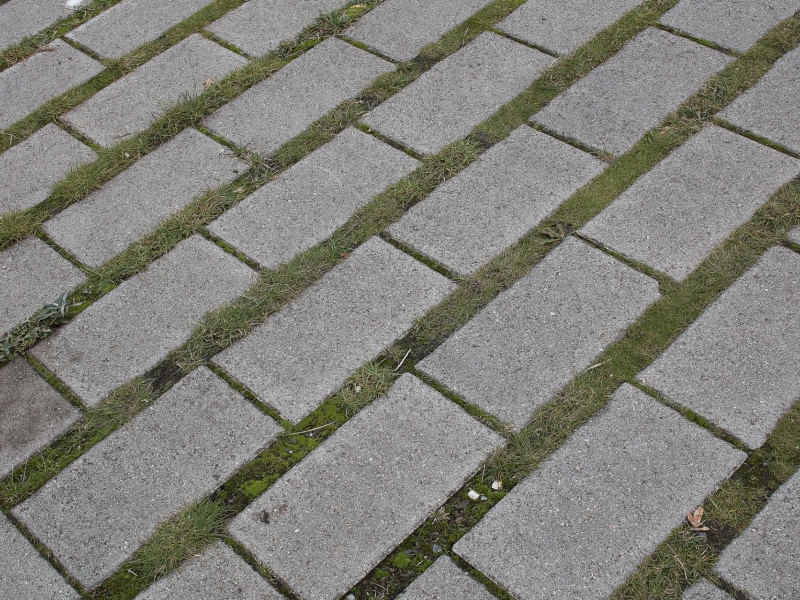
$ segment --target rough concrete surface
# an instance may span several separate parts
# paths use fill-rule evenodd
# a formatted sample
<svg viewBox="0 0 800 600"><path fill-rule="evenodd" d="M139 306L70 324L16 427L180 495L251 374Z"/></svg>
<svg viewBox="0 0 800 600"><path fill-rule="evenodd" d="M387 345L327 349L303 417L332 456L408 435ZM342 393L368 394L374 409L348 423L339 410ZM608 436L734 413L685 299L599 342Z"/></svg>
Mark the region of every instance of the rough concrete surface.
<svg viewBox="0 0 800 600"><path fill-rule="evenodd" d="M468 598L472 600L494 600L494 596L487 591L485 587L456 566L448 556L442 556L410 585L398 598L398 600L463 600Z"/></svg>
<svg viewBox="0 0 800 600"><path fill-rule="evenodd" d="M0 29L0 49L19 43L26 37L37 33L54 23L58 19L69 16L73 11L60 0L10 0L0 6L0 21L3 25Z"/></svg>
<svg viewBox="0 0 800 600"><path fill-rule="evenodd" d="M707 579L701 579L700 581L685 592L682 596L682 600L731 600L731 598L728 594L712 584Z"/></svg>
<svg viewBox="0 0 800 600"><path fill-rule="evenodd" d="M503 443L502 438L473 419L466 412L407 373L400 378L387 395L365 408L243 511L230 525L231 534L304 600L335 600L355 584L470 477L489 453Z"/></svg>

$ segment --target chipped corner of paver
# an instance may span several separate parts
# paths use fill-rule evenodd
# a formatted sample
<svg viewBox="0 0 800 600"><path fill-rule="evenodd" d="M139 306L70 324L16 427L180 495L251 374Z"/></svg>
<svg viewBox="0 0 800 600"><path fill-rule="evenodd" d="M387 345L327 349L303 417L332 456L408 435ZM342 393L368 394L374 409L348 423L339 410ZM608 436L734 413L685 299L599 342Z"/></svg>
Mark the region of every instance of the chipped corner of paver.
<svg viewBox="0 0 800 600"><path fill-rule="evenodd" d="M733 600L728 594L712 584L706 579L704 578L683 593L682 600Z"/></svg>
<svg viewBox="0 0 800 600"><path fill-rule="evenodd" d="M463 571L447 556L441 556L399 596L397 600L462 600L466 598L473 600L494 600L494 596L480 583Z"/></svg>

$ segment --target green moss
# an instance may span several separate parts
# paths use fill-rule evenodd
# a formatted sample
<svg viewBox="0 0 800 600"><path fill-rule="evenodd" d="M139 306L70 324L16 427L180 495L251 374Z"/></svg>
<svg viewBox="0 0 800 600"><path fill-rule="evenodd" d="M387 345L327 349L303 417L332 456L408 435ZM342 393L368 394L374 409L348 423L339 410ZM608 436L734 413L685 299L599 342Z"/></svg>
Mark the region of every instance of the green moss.
<svg viewBox="0 0 800 600"><path fill-rule="evenodd" d="M401 570L406 569L410 566L411 562L411 558L404 552L399 552L394 558L392 562L394 567Z"/></svg>

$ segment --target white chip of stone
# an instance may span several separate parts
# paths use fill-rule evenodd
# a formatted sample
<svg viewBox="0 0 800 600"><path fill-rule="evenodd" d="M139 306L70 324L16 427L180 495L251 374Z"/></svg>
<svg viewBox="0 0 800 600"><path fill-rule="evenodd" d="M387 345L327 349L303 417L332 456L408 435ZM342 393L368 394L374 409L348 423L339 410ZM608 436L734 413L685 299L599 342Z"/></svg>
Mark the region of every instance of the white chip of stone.
<svg viewBox="0 0 800 600"><path fill-rule="evenodd" d="M535 410L546 402L575 375L592 364L596 356L616 340L659 296L657 282L606 254L570 236L525 277L495 299L466 325L447 340L432 354L419 363L417 368L442 383L465 399L518 429L523 427Z"/></svg>
<svg viewBox="0 0 800 600"><path fill-rule="evenodd" d="M476 421L463 410L409 374L404 374L387 394L361 411L249 506L230 525L231 534L304 600L335 600L358 582L465 482L492 451L501 446L504 439Z"/></svg>
<svg viewBox="0 0 800 600"><path fill-rule="evenodd" d="M68 571L86 588L93 588L107 578L153 534L157 526L216 489L282 431L278 425L207 369L203 366L191 373L134 419L84 454L27 500L12 511L55 555Z"/></svg>
<svg viewBox="0 0 800 600"><path fill-rule="evenodd" d="M600 600L609 596L660 543L684 521L687 510L698 505L748 457L632 386L623 383L603 412L583 426L551 457L496 504L478 524L454 545L453 550L520 600L542 600L556 598L579 598L583 600Z"/></svg>

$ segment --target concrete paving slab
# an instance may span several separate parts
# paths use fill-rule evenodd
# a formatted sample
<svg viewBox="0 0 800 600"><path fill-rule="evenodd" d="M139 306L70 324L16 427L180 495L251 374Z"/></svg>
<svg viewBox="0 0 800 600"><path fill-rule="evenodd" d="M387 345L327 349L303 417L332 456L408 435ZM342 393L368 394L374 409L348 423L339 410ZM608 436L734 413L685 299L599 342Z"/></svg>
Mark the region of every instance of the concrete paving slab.
<svg viewBox="0 0 800 600"><path fill-rule="evenodd" d="M345 32L346 36L371 47L391 58L401 61L406 61L415 57L423 47L438 40L441 36L461 23L488 4L490 0L461 0L457 2L450 0L388 0L365 15Z"/></svg>
<svg viewBox="0 0 800 600"><path fill-rule="evenodd" d="M800 153L800 102L797 101L800 96L800 47L784 56L751 88L717 115L736 126L778 143L795 152Z"/></svg>
<svg viewBox="0 0 800 600"><path fill-rule="evenodd" d="M50 100L72 88L86 82L104 69L102 64L60 40L56 39L34 55L0 72L0 129L10 126Z"/></svg>
<svg viewBox="0 0 800 600"><path fill-rule="evenodd" d="M766 506L753 520L748 528L723 551L715 568L716 572L737 587L760 599L793 598L800 587L800 558L797 552L797 541L800 534L800 474L796 474L771 496Z"/></svg>
<svg viewBox="0 0 800 600"><path fill-rule="evenodd" d="M144 272L131 278L79 314L67 325L32 349L30 353L56 373L88 406L96 405L110 392L132 378L144 373L166 357L169 352L185 342L205 314L230 302L256 281L258 275L217 246L199 236L191 236L155 262Z"/></svg>
<svg viewBox="0 0 800 600"><path fill-rule="evenodd" d="M198 95L204 91L204 82L208 79L219 81L232 71L248 63L247 59L197 34L193 34L181 42L100 91L86 102L64 115L63 119L82 133L102 146L110 147L144 130L170 107L184 98Z"/></svg>
<svg viewBox="0 0 800 600"><path fill-rule="evenodd" d="M639 375L640 381L660 391L671 400L690 409L736 436L753 449L761 446L778 421L800 396L800 321L797 317L797 307L800 303L800 255L784 248L773 248L768 251L757 264L725 292L649 367Z"/></svg>
<svg viewBox="0 0 800 600"><path fill-rule="evenodd" d="M468 598L475 600L495 600L494 596L487 591L485 587L456 566L448 556L442 556L420 576L399 596L397 600L461 600Z"/></svg>
<svg viewBox="0 0 800 600"><path fill-rule="evenodd" d="M66 34L68 38L88 48L104 58L119 58L143 44L156 39L163 33L211 3L212 0L171 0L167 2L160 0L125 0L104 11L74 30Z"/></svg>
<svg viewBox="0 0 800 600"><path fill-rule="evenodd" d="M86 588L93 588L109 576L153 534L157 526L213 491L269 443L282 430L277 424L203 366L187 376L133 420L84 454L12 512L21 521L52 550L64 567Z"/></svg>
<svg viewBox="0 0 800 600"><path fill-rule="evenodd" d="M37 238L31 237L0 252L0 336L25 320L47 304L55 301L61 293L73 290L85 282L86 278L82 272L45 243Z"/></svg>
<svg viewBox="0 0 800 600"><path fill-rule="evenodd" d="M469 416L465 411L407 373L400 378L389 393L361 411L240 514L230 525L231 534L304 600L332 600L339 597L363 577L413 531L478 469L482 461L505 440Z"/></svg>
<svg viewBox="0 0 800 600"><path fill-rule="evenodd" d="M705 579L703 579L693 586L682 595L682 600L732 600L731 596L718 588Z"/></svg>
<svg viewBox="0 0 800 600"><path fill-rule="evenodd" d="M366 125L422 153L436 153L450 143L467 135L474 126L487 118L529 86L535 78L555 61L551 56L486 31L465 47L438 63L401 91L369 113L363 120Z"/></svg>
<svg viewBox="0 0 800 600"><path fill-rule="evenodd" d="M0 49L19 43L26 37L33 35L46 28L60 18L69 16L73 11L61 0L10 0L0 6L0 22L3 26L0 30Z"/></svg>
<svg viewBox="0 0 800 600"><path fill-rule="evenodd" d="M99 267L132 244L154 230L170 216L178 212L205 191L228 183L247 170L247 163L232 156L227 148L196 130L189 128L138 161L80 202L72 205L45 223L43 228L50 237L84 263L92 267Z"/></svg>
<svg viewBox="0 0 800 600"><path fill-rule="evenodd" d="M276 268L301 252L325 240L348 221L352 215L382 191L418 167L418 161L367 134L350 127L335 138L294 165L274 181L260 188L235 207L210 224L209 230L266 268Z"/></svg>
<svg viewBox="0 0 800 600"><path fill-rule="evenodd" d="M277 409L283 417L296 424L340 387L352 373L410 330L416 320L455 289L455 285L442 276L378 238L372 238L353 252L349 258L324 276L298 299L258 327L241 341L215 357L213 361L251 389L260 401Z"/></svg>
<svg viewBox="0 0 800 600"><path fill-rule="evenodd" d="M800 9L800 0L682 0L661 18L661 23L687 33L697 38L714 42L724 48L745 52L761 37L781 21L791 16Z"/></svg>
<svg viewBox="0 0 800 600"><path fill-rule="evenodd" d="M624 383L603 411L576 432L551 458L508 493L477 525L456 543L453 550L520 600L555 598L606 599L685 518L688 509L693 510L745 460L747 456L632 386Z"/></svg>
<svg viewBox="0 0 800 600"><path fill-rule="evenodd" d="M0 181L4 182L0 190L0 215L13 210L24 210L40 203L49 196L53 187L73 168L92 161L97 157L94 151L55 125L49 124L0 155Z"/></svg>
<svg viewBox="0 0 800 600"><path fill-rule="evenodd" d="M460 274L471 274L515 243L577 190L605 169L606 164L567 144L522 125L506 139L491 148L469 167L441 185L424 201L416 205L398 222L387 229L391 235Z"/></svg>
<svg viewBox="0 0 800 600"><path fill-rule="evenodd" d="M186 563L177 571L155 583L135 598L135 600L283 600L283 596L277 592L241 558L222 542L215 542L199 556Z"/></svg>
<svg viewBox="0 0 800 600"><path fill-rule="evenodd" d="M206 29L220 38L230 43L251 56L261 56L278 47L280 43L294 38L307 26L311 25L319 15L336 10L345 4L345 0L305 0L301 2L293 2L288 4L282 0L250 0L209 25Z"/></svg>
<svg viewBox="0 0 800 600"><path fill-rule="evenodd" d="M568 3L561 0L544 0L544 1L524 3L499 24L498 28L515 37L557 54L571 54L598 33L618 20L625 14L641 4L643 0L572 0Z"/></svg>
<svg viewBox="0 0 800 600"><path fill-rule="evenodd" d="M208 128L240 145L264 154L270 154L348 98L355 96L378 76L394 69L392 64L336 38L329 38L313 48L205 119Z"/></svg>
<svg viewBox="0 0 800 600"><path fill-rule="evenodd" d="M650 129L656 126L700 88L707 79L727 65L732 58L702 45L651 27L638 35L610 59L596 68L556 98L541 111L533 116L532 120L559 134L616 155L626 152ZM653 77L653 72L658 72L660 77Z"/></svg>
<svg viewBox="0 0 800 600"><path fill-rule="evenodd" d="M80 418L81 414L53 388L44 381L23 358L18 357L0 370L0 478L5 477L16 467L49 444L62 434Z"/></svg>
<svg viewBox="0 0 800 600"><path fill-rule="evenodd" d="M722 128L709 126L691 138L637 181L581 230L581 234L634 260L645 263L679 281L683 281L709 256L714 249L749 219L774 191L800 174L800 161Z"/></svg>
<svg viewBox="0 0 800 600"><path fill-rule="evenodd" d="M10 522L4 515L0 515L0 538L3 542L0 546L0 588L6 597L16 600L79 600L79 594L69 586L59 573L42 557L30 543Z"/></svg>
<svg viewBox="0 0 800 600"><path fill-rule="evenodd" d="M593 360L612 343L659 297L658 286L655 281L574 238L568 238L526 276L494 300L468 323L417 365L418 369L442 383L466 400L519 429L525 425L536 409L545 403L575 375L592 364Z"/></svg>
<svg viewBox="0 0 800 600"><path fill-rule="evenodd" d="M790 240L797 244L800 244L800 227L798 227L791 231L788 236Z"/></svg>

